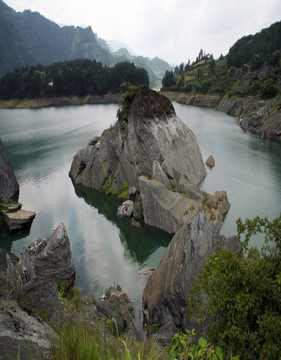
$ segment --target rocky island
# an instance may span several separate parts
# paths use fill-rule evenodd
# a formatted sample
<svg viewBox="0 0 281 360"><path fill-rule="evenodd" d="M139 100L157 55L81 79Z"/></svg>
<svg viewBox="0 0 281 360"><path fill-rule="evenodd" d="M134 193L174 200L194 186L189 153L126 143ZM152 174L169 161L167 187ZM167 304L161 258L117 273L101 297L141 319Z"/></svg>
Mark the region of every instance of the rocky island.
<svg viewBox="0 0 281 360"><path fill-rule="evenodd" d="M182 328L188 325L185 313L188 297L198 273L213 252L222 247L237 251L239 247L239 242L236 237L226 238L219 234L224 215L228 212L230 206L225 191L218 191L213 195L200 191L199 185L206 175L206 171L201 152L194 134L176 115L174 108L168 99L145 86L141 86L136 89L131 89L123 96L116 124L109 129L105 130L101 137L95 138L89 142L87 147L79 151L74 157L69 174L75 184L117 195L121 193L125 200L118 210L118 215L131 218L133 226L139 221L147 225L161 229L174 236L159 265L149 278L143 294L143 303L144 325L160 327L156 335L157 339L165 345L169 342L178 327Z"/></svg>
<svg viewBox="0 0 281 360"><path fill-rule="evenodd" d="M137 221L143 216L144 223L162 229L172 235L190 218L200 211L205 210L208 219L216 223L219 230L223 218L230 206L225 192L219 192L212 196L199 190L198 186L206 175L206 171L201 152L194 134L177 116L171 102L163 96L145 86L141 86L123 97L116 124L109 129L105 130L101 137L97 137L90 141L87 147L79 151L74 157L69 174L75 183L108 193L128 193L130 203L126 202L123 213ZM129 204L131 204L131 211L127 211Z"/></svg>

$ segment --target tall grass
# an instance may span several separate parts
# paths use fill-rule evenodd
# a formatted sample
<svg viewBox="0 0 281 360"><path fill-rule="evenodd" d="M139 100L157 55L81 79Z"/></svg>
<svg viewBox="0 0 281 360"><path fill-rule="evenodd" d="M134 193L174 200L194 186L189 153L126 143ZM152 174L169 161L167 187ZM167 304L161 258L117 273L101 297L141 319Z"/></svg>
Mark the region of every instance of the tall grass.
<svg viewBox="0 0 281 360"><path fill-rule="evenodd" d="M52 360L109 360L113 359L120 360L141 360L145 359L150 360L164 360L168 358L167 353L159 348L155 343L149 342L139 343L131 339L123 339L112 336L105 331L98 328L83 320L78 323L73 323L68 325L64 324L60 329L57 329L58 338L52 340Z"/></svg>

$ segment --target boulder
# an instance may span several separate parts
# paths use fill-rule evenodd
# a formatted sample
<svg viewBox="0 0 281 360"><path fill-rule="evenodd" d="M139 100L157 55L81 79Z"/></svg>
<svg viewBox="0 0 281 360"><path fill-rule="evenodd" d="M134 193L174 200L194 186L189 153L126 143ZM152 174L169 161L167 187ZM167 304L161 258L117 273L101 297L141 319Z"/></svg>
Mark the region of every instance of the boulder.
<svg viewBox="0 0 281 360"><path fill-rule="evenodd" d="M64 225L60 224L54 231L48 239L38 239L29 245L24 247L23 252L18 262L12 261L11 257L7 255L7 277L14 296L19 302L23 306L28 309L44 315L50 318L58 315L59 311L59 303L57 291L57 285L64 280L73 283L75 276L75 270L72 253L70 247L70 242Z"/></svg>
<svg viewBox="0 0 281 360"><path fill-rule="evenodd" d="M144 177L140 177L139 182L143 207L144 222L149 225L163 230L171 234L176 233L184 223L190 217L191 213L199 210L201 203L187 198L178 192L171 191L171 190L157 180L150 180Z"/></svg>
<svg viewBox="0 0 281 360"><path fill-rule="evenodd" d="M36 215L36 213L32 211L24 210L20 209L16 211L2 211L3 216L6 223L10 231L15 231L19 230L28 225L32 222Z"/></svg>
<svg viewBox="0 0 281 360"><path fill-rule="evenodd" d="M140 175L153 176L153 164L156 160L166 176L173 185L177 186L180 178L184 177L188 183L196 185L200 183L206 175L206 170L203 162L201 153L194 134L176 115L172 104L168 99L145 86L139 86L133 100L128 109L122 113L114 126L104 132L98 142L91 141L89 146L79 151L74 157L69 174L75 183L101 190L108 191L121 189L127 181L130 187L138 185L138 179Z"/></svg>
<svg viewBox="0 0 281 360"><path fill-rule="evenodd" d="M122 205L118 207L117 214L117 216L121 216L130 217L133 215L134 207L134 202L130 200L126 200L126 201L122 203Z"/></svg>
<svg viewBox="0 0 281 360"><path fill-rule="evenodd" d="M222 224L223 219L230 207L230 205L227 199L227 195L225 191L218 191L213 195L200 193L198 189L194 190L192 184L190 188L182 186L183 189L189 191L188 193L183 192L179 193L180 189L176 189L168 186L168 187L156 180L150 180L144 177L139 177L139 183L141 194L144 220L145 224L161 229L171 234L175 234L183 225L187 221L203 209L208 220L213 223L217 230L219 230Z"/></svg>
<svg viewBox="0 0 281 360"><path fill-rule="evenodd" d="M226 112L228 115L232 115L232 116L236 115L236 111L238 110L241 105L243 100L240 98L236 98L238 99L234 99L231 103L227 103Z"/></svg>
<svg viewBox="0 0 281 360"><path fill-rule="evenodd" d="M134 320L134 307L132 302L129 298L126 292L122 291L122 290L119 286L119 289L111 287L110 287L107 292L107 296L109 300L110 303L114 305L114 307L118 309L118 311L124 322L124 328L127 334L136 338L139 338L140 335Z"/></svg>
<svg viewBox="0 0 281 360"><path fill-rule="evenodd" d="M28 313L22 310L18 304L13 300L0 299L0 359L20 359L24 360L46 358L46 355L51 351L51 344L50 340L56 338L56 335L50 326L42 322L39 318Z"/></svg>
<svg viewBox="0 0 281 360"><path fill-rule="evenodd" d="M166 324L173 324L177 327L181 328L184 326L187 303L187 299L191 292L195 280L200 271L212 253L218 251L219 246L237 251L239 248L239 240L235 237L228 239L219 235L216 230L214 225L208 221L203 212L200 212L181 227L181 228L174 236L165 252L160 264L152 274L147 283L143 293L143 306L144 322L149 325L158 324L160 327Z"/></svg>
<svg viewBox="0 0 281 360"><path fill-rule="evenodd" d="M2 140L0 138L0 197L4 197L9 198L16 194L19 190L19 185L9 160L6 153Z"/></svg>
<svg viewBox="0 0 281 360"><path fill-rule="evenodd" d="M212 155L210 155L207 159L205 163L208 167L213 168L215 165L215 161Z"/></svg>
<svg viewBox="0 0 281 360"><path fill-rule="evenodd" d="M29 245L24 247L22 256L20 257L19 264L25 268L25 275L28 282L35 278L39 278L50 279L58 283L63 280L67 280L75 276L75 268L72 254L70 246L70 241L65 226L61 222L53 232L49 238L45 239L37 239Z"/></svg>
<svg viewBox="0 0 281 360"><path fill-rule="evenodd" d="M113 326L116 331L116 335L118 335L122 332L124 332L129 336L139 338L140 335L134 320L134 307L132 302L129 298L126 292L122 291L120 284L115 287L110 287L104 295L97 299L95 299L95 304L97 309L99 313L100 318L104 317L110 320Z"/></svg>

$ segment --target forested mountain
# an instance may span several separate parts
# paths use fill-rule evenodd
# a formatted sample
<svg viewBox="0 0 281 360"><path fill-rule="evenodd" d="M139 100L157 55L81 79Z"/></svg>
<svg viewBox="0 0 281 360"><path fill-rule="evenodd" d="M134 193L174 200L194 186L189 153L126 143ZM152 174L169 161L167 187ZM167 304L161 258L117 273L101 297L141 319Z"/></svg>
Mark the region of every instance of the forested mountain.
<svg viewBox="0 0 281 360"><path fill-rule="evenodd" d="M133 62L138 66L145 67L150 77L150 85L153 87L158 85L166 70L172 69L164 60L160 68L155 69L154 64L152 69L148 58L144 61L140 61L139 57L133 57L129 54L112 54L104 40L98 38L91 27L84 28L71 26L66 26L62 27L44 17L37 12L33 12L26 10L21 13L15 11L0 0L0 76L17 67L40 64L46 65L67 60L73 60L78 58L95 60L109 66L113 66L120 62L128 60ZM162 69L164 65L164 72Z"/></svg>
<svg viewBox="0 0 281 360"><path fill-rule="evenodd" d="M230 49L226 57L221 56L218 60L215 60L212 55L204 53L201 48L198 56L194 62L190 65L190 61L185 65L183 63L176 67L174 71L166 71L162 84L164 90L175 90L185 92L193 95L197 93L205 94L208 93L233 96L258 96L264 99L272 98L281 93L281 22L277 22L269 27L254 35L245 36L236 42Z"/></svg>
<svg viewBox="0 0 281 360"><path fill-rule="evenodd" d="M49 65L39 65L28 67L16 68L13 72L9 72L0 79L0 99L10 99L39 98L45 96L49 97L56 96L63 96L76 95L80 96L91 95L102 95L111 92L113 93L120 92L124 83L138 85L149 85L149 80L148 75L145 69L141 68L137 68L134 64L127 62L119 63L112 67L103 66L102 63L87 59L76 59L78 60L66 61Z"/></svg>
<svg viewBox="0 0 281 360"><path fill-rule="evenodd" d="M264 62L267 58L267 60L271 58L276 50L281 50L281 22L276 22L269 27L254 35L249 35L244 37L240 39L231 47L227 56L228 65L231 66L241 67L243 64L248 63L254 68L260 67Z"/></svg>

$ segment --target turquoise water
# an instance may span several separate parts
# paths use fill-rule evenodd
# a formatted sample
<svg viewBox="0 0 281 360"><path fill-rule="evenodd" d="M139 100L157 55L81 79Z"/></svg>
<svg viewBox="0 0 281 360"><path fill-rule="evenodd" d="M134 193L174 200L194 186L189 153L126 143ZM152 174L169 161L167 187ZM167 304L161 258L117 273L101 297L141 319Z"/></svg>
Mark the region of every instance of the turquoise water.
<svg viewBox="0 0 281 360"><path fill-rule="evenodd" d="M107 104L21 110L0 110L0 134L20 184L20 194L19 199L25 209L36 211L36 216L31 227L19 234L10 235L2 226L0 230L0 246L11 250L18 255L22 252L23 246L40 237L46 238L60 222L64 222L69 235L78 276L77 285L83 288L83 294L100 293L108 287L119 283L135 303L140 303L141 295L145 280L138 272L142 269L157 265L170 241L170 237L164 233L149 228L143 229L132 228L128 220L116 218L116 213L119 202L98 192L80 187L75 187L68 175L73 157L79 148L85 147L90 139L101 134L104 129L115 123L116 119L117 105ZM211 154L215 157L216 165L212 170L208 169L208 175L202 184L201 188L213 194L218 189L226 190L231 204L231 208L222 227L222 233L227 235L234 234L236 227L235 222L239 215L243 219L257 215L266 215L272 218L278 216L281 211L281 144L274 142L262 142L250 133L244 133L236 124L236 119L215 110L174 104L178 116L195 132L204 160ZM257 244L262 240L256 239Z"/></svg>

